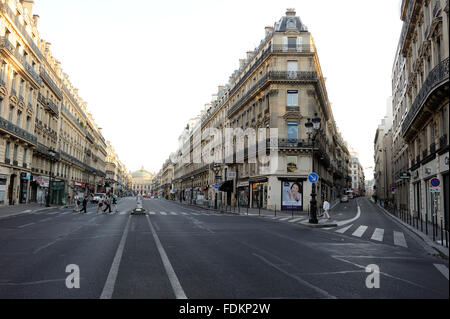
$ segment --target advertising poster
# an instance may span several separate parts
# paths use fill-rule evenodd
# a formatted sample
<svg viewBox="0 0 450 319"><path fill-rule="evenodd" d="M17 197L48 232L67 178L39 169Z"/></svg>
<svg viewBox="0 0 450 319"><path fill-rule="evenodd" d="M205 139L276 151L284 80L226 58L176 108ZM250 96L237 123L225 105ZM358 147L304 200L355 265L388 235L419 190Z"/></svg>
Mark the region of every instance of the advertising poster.
<svg viewBox="0 0 450 319"><path fill-rule="evenodd" d="M287 210L293 209L294 210L303 210L302 199L303 186L301 181L294 182L290 181L282 181L282 209Z"/></svg>

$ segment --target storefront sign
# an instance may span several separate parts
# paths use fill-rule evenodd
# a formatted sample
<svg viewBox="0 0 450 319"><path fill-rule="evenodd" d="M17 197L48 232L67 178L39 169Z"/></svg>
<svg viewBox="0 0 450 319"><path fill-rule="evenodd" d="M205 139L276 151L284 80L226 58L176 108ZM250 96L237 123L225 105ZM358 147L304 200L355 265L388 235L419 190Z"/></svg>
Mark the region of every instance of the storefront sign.
<svg viewBox="0 0 450 319"><path fill-rule="evenodd" d="M75 186L84 187L87 185L85 183L79 182L74 181L73 184Z"/></svg>
<svg viewBox="0 0 450 319"><path fill-rule="evenodd" d="M294 182L288 181L282 181L282 209L287 209L302 210L303 208L302 202L303 184L301 181Z"/></svg>
<svg viewBox="0 0 450 319"><path fill-rule="evenodd" d="M245 182L241 182L237 183L237 187L245 187L249 186L249 182L247 181Z"/></svg>
<svg viewBox="0 0 450 319"><path fill-rule="evenodd" d="M236 178L236 172L227 172L227 179L232 179Z"/></svg>
<svg viewBox="0 0 450 319"><path fill-rule="evenodd" d="M34 176L34 179L39 186L44 188L48 188L49 186L49 177L43 176Z"/></svg>

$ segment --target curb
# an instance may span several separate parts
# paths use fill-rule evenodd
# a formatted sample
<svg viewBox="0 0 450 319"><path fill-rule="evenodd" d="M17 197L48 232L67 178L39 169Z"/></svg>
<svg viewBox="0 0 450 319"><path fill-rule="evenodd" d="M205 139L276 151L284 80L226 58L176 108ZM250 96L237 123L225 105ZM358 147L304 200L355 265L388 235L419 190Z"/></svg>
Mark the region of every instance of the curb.
<svg viewBox="0 0 450 319"><path fill-rule="evenodd" d="M404 227L422 240L424 243L419 242L425 250L431 254L436 255L436 251L443 259L449 259L449 250L435 243L426 235L418 231L414 228L396 217L391 215L387 210L381 206L374 203L377 207L381 208L383 213L399 224Z"/></svg>
<svg viewBox="0 0 450 319"><path fill-rule="evenodd" d="M302 222L298 224L312 228L322 228L335 227L339 226L335 223L321 224L313 224Z"/></svg>

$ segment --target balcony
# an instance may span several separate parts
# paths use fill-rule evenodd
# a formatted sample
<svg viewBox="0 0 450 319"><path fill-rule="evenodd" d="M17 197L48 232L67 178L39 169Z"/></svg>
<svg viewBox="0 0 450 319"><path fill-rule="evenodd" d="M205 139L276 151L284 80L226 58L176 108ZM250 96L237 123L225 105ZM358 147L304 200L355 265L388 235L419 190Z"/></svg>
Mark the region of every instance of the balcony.
<svg viewBox="0 0 450 319"><path fill-rule="evenodd" d="M62 93L61 91L56 84L51 78L42 66L40 69L40 75L42 78L47 84L59 99L62 100Z"/></svg>
<svg viewBox="0 0 450 319"><path fill-rule="evenodd" d="M300 110L299 106L286 106L286 112L299 112Z"/></svg>
<svg viewBox="0 0 450 319"><path fill-rule="evenodd" d="M4 49L8 54L15 57L15 58L23 67L28 73L27 77L29 77L40 86L42 83L42 81L39 75L35 72L33 68L25 59L13 45L6 37L2 37L0 40L0 49ZM15 64L17 64L16 61Z"/></svg>
<svg viewBox="0 0 450 319"><path fill-rule="evenodd" d="M317 82L319 79L317 72L305 71L299 72L277 71L270 71L263 76L250 90L235 103L233 107L231 107L227 114L228 117L232 116L237 110L247 102L249 98L259 90L263 88L268 85L272 81L290 81L313 82Z"/></svg>
<svg viewBox="0 0 450 319"><path fill-rule="evenodd" d="M10 164L11 162L12 161L8 158L5 158L5 164Z"/></svg>
<svg viewBox="0 0 450 319"><path fill-rule="evenodd" d="M28 143L34 145L37 143L37 137L31 134L3 118L0 118L0 130L6 131L7 134L12 134L18 137Z"/></svg>
<svg viewBox="0 0 450 319"><path fill-rule="evenodd" d="M45 58L44 57L33 40L28 34L27 30L25 28L20 22L17 16L11 9L8 5L7 3L0 3L0 10L6 14L15 24L16 28L20 31L21 35L25 38L27 42L26 42L32 49L37 56L41 59Z"/></svg>
<svg viewBox="0 0 450 319"><path fill-rule="evenodd" d="M414 121L415 121L419 114L423 109L426 102L431 105L434 101L434 99L430 97L436 97L436 95L441 95L443 96L448 95L449 64L449 58L442 61L428 74L427 78L423 84L412 105L406 117L402 126L402 134L404 138L407 134ZM441 92L433 92L442 88ZM447 82L447 85L441 85L445 83L443 82Z"/></svg>
<svg viewBox="0 0 450 319"><path fill-rule="evenodd" d="M436 151L436 144L433 142L430 146L430 154L434 154Z"/></svg>

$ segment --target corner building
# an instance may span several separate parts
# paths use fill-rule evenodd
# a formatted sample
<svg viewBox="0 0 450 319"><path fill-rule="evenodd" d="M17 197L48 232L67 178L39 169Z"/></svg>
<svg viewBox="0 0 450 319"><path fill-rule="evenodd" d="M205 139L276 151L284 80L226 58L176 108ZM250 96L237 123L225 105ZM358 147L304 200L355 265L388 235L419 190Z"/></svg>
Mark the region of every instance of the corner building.
<svg viewBox="0 0 450 319"><path fill-rule="evenodd" d="M325 198L330 201L339 197L350 184L348 165L350 157L348 149L339 132L334 120L313 38L311 34L293 9L288 9L285 15L272 27L265 27L265 37L257 48L248 52L246 59L241 59L239 69L233 72L227 85L218 87L218 91L213 100L201 114L201 119L196 127L190 127L187 134L190 144L190 150L178 151L191 158L191 164L176 163L174 170L175 187L184 198L211 202L217 196L220 205L236 205L274 209L291 209L287 196L290 189L295 188L299 194L295 200L294 210L309 210L310 197L312 186L306 179L313 170L312 164L314 160L314 170L320 177L316 187L319 206ZM208 164L192 163L195 154L191 151L200 143L191 137L199 130L203 133L209 128L257 129L264 128L278 128L278 147L272 150L278 157L278 162L272 171L268 173L267 167L259 161L252 163L248 160L249 139L245 139L244 163L217 163L220 167ZM316 115L321 118L321 128L316 139L313 158L313 145L307 134L305 124ZM201 146L206 150L212 141L203 139ZM234 144L235 159L238 152ZM220 184L218 191L214 189Z"/></svg>

